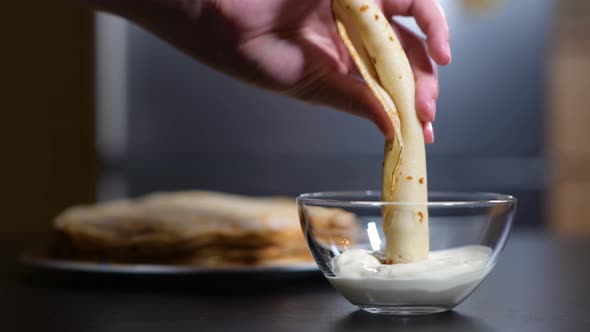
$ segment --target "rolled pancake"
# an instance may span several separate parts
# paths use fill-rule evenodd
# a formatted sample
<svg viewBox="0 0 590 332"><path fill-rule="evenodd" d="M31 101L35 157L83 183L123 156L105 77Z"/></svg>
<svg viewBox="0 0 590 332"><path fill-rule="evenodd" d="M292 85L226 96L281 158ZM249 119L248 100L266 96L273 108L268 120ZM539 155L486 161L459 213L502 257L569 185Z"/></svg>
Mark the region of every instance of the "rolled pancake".
<svg viewBox="0 0 590 332"><path fill-rule="evenodd" d="M390 23L374 0L333 0L333 12L336 26L339 34L363 78L389 118L394 131L394 137L387 140L385 146L382 182L382 200L397 203L383 206L383 227L386 238L386 263L405 263L427 259L429 251L429 233L428 224L426 159L422 127L415 108L415 86L414 77L407 57Z"/></svg>

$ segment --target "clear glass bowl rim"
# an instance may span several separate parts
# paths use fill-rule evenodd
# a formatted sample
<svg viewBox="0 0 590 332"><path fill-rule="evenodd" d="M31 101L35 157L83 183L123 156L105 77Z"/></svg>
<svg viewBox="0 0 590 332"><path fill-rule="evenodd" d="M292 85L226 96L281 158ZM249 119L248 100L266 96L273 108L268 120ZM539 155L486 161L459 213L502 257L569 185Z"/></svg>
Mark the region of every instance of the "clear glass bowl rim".
<svg viewBox="0 0 590 332"><path fill-rule="evenodd" d="M423 204L423 202L389 202L380 200L381 191L371 190L363 191L331 191L308 193L300 194L297 198L297 204L322 206L343 207L368 207L397 206ZM516 197L511 195L488 192L460 192L434 191L429 193L429 200L427 204L429 208L455 207L468 208L486 207L506 205L514 205L517 201ZM368 200L369 197L380 198L376 200Z"/></svg>

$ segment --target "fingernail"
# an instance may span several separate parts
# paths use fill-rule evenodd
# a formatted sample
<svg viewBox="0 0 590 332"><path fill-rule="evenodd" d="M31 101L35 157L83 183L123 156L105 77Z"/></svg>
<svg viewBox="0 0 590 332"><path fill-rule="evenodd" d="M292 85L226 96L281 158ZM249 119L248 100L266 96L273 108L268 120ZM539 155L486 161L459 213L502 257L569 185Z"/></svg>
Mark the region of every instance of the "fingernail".
<svg viewBox="0 0 590 332"><path fill-rule="evenodd" d="M426 125L426 132L429 134L427 138L427 143L429 143L429 144L434 142L434 134L433 127L431 122L428 122Z"/></svg>
<svg viewBox="0 0 590 332"><path fill-rule="evenodd" d="M436 104L436 100L432 99L429 103L429 106L431 110L432 114L432 118L431 122L434 122L436 117L436 110L437 106Z"/></svg>
<svg viewBox="0 0 590 332"><path fill-rule="evenodd" d="M448 57L448 63L449 65L452 61L452 54L451 50L450 43L451 42L447 41L445 48L446 53Z"/></svg>

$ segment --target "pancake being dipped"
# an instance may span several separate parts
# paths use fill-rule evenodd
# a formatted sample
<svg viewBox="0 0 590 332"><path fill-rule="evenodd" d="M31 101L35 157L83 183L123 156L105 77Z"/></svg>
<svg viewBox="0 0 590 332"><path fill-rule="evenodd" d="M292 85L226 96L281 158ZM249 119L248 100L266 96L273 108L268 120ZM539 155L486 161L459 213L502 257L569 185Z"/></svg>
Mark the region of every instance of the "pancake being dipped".
<svg viewBox="0 0 590 332"><path fill-rule="evenodd" d="M429 236L428 227L426 158L422 125L415 110L415 85L413 73L406 55L388 20L373 0L333 0L333 13L338 32L363 78L387 114L394 130L394 137L387 139L385 143L382 182L382 200L397 203L383 207L383 226L386 239L385 255L387 264L405 263L427 260L429 253Z"/></svg>

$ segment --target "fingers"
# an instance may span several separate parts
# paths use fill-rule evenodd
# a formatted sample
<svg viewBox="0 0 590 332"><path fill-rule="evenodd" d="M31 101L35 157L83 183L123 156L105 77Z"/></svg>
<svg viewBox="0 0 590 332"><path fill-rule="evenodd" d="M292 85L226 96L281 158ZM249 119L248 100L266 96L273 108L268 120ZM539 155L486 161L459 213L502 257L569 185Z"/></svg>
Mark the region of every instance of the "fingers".
<svg viewBox="0 0 590 332"><path fill-rule="evenodd" d="M448 24L444 13L440 5L437 0L383 0L383 9L387 17L395 15L413 16L420 27L427 37L428 49L431 56L435 62L441 65L448 65L452 60L450 45L450 36Z"/></svg>
<svg viewBox="0 0 590 332"><path fill-rule="evenodd" d="M398 35L408 57L414 75L416 90L415 100L417 114L423 123L430 123L434 121L436 113L436 104L439 94L438 75L437 70L428 53L424 41L408 29L394 22L394 26L398 32ZM430 124L430 132L432 132L432 127Z"/></svg>
<svg viewBox="0 0 590 332"><path fill-rule="evenodd" d="M376 125L385 137L389 139L394 137L394 131L391 123L385 111L365 83L347 74L334 72L325 75L308 79L300 83L296 93L288 93L296 97L313 103L331 107L368 119Z"/></svg>

